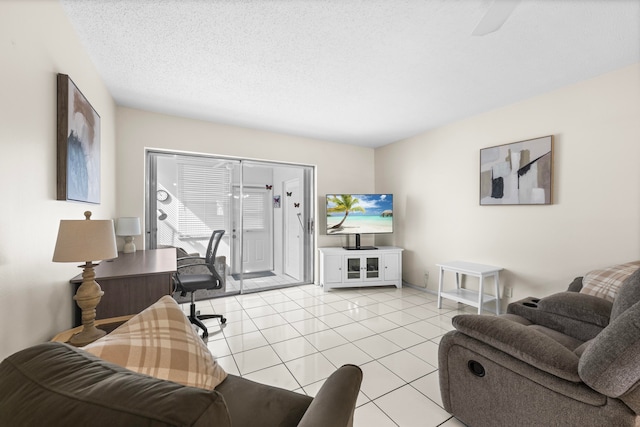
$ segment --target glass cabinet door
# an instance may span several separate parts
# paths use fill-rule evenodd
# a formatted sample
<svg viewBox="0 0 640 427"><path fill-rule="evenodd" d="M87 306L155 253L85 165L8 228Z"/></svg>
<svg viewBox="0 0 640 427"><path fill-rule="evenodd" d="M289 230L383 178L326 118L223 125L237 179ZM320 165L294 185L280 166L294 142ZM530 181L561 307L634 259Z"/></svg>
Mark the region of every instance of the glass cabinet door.
<svg viewBox="0 0 640 427"><path fill-rule="evenodd" d="M379 266L379 258L377 257L367 257L366 260L366 278L369 279L374 278L378 278L380 277Z"/></svg>
<svg viewBox="0 0 640 427"><path fill-rule="evenodd" d="M347 258L347 279L352 280L357 280L361 279L361 258Z"/></svg>

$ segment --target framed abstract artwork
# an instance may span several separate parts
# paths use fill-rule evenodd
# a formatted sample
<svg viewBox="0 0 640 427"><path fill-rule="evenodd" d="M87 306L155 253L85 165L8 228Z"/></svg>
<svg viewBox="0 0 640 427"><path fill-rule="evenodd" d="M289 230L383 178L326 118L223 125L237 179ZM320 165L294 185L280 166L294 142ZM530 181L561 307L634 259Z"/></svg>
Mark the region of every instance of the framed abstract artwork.
<svg viewBox="0 0 640 427"><path fill-rule="evenodd" d="M100 117L88 101L68 76L64 74L57 74L57 200L69 200L100 204Z"/></svg>
<svg viewBox="0 0 640 427"><path fill-rule="evenodd" d="M480 150L480 205L523 205L552 204L553 180L553 136L547 136L538 138L486 148Z"/></svg>

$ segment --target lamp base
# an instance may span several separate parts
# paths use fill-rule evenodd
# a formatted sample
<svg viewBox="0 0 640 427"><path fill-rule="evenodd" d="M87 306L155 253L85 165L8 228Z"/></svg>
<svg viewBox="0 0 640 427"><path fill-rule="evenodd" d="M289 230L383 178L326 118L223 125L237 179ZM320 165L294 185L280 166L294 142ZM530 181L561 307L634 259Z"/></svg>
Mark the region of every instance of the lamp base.
<svg viewBox="0 0 640 427"><path fill-rule="evenodd" d="M79 347L89 344L106 335L105 331L94 327L90 328L86 328L82 331L72 336L68 343L74 346Z"/></svg>
<svg viewBox="0 0 640 427"><path fill-rule="evenodd" d="M96 316L96 309L104 293L97 282L94 280L95 274L93 267L96 265L89 261L83 267L84 269L82 274L83 280L74 297L77 304L82 311L82 323L83 327L82 331L72 337L69 342L73 345L80 346L88 344L105 335L105 331L100 330L95 327L94 323Z"/></svg>
<svg viewBox="0 0 640 427"><path fill-rule="evenodd" d="M136 252L136 247L133 241L135 237L130 236L126 236L125 239L125 243L123 247L123 253L132 253Z"/></svg>

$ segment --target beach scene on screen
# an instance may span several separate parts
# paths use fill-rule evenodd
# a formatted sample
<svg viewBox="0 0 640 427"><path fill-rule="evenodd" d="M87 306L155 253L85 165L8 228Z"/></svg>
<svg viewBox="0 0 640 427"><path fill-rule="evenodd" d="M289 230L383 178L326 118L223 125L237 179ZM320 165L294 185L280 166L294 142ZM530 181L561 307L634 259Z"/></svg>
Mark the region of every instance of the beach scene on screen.
<svg viewBox="0 0 640 427"><path fill-rule="evenodd" d="M393 233L393 194L328 194L327 199L327 234L356 234L379 233Z"/></svg>

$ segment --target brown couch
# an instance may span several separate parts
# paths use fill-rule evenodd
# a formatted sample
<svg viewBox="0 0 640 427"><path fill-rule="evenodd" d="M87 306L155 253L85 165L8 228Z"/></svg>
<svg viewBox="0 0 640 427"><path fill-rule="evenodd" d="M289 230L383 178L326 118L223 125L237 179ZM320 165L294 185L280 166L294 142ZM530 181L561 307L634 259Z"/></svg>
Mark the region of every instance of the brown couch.
<svg viewBox="0 0 640 427"><path fill-rule="evenodd" d="M443 336L439 349L439 371L441 392L444 408L466 424L473 427L488 426L639 426L640 400L640 269L625 280L613 302L580 292L578 281L569 290L540 299L530 298L510 304L506 316L460 315L453 318L455 329Z"/></svg>
<svg viewBox="0 0 640 427"><path fill-rule="evenodd" d="M13 354L0 364L0 426L81 426L104 427L123 426L217 426L352 426L354 409L363 373L357 366L345 365L331 375L314 398L293 392L253 382L231 374L212 391L186 386L136 373L98 358L86 352L62 343L52 342L34 346Z"/></svg>

